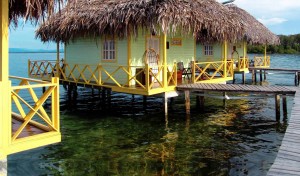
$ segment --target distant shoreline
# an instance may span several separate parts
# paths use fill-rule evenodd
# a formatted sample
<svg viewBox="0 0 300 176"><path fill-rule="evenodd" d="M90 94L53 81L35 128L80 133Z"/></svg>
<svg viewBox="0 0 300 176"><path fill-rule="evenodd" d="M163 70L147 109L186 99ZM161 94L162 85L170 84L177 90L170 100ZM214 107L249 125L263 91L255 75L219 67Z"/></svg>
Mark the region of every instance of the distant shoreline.
<svg viewBox="0 0 300 176"><path fill-rule="evenodd" d="M58 53L56 52L48 51L50 52L8 52L11 53ZM58 52L61 53L65 53L63 52Z"/></svg>

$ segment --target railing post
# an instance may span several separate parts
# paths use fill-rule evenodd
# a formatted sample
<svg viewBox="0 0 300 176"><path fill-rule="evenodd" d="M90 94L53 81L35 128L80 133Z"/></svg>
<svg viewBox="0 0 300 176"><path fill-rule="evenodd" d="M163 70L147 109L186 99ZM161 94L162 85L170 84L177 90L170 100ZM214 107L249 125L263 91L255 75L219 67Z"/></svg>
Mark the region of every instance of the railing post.
<svg viewBox="0 0 300 176"><path fill-rule="evenodd" d="M102 81L101 70L101 65L98 64L97 66L98 74L98 85L102 85Z"/></svg>
<svg viewBox="0 0 300 176"><path fill-rule="evenodd" d="M267 64L267 45L265 43L264 50L264 65L266 68Z"/></svg>
<svg viewBox="0 0 300 176"><path fill-rule="evenodd" d="M8 153L7 152L9 146L11 142L12 120L11 111L11 81L4 81L0 82L0 94L1 92L0 99L0 110L1 108L0 115L1 113L0 122L0 136L1 134L0 143L0 160L5 159Z"/></svg>
<svg viewBox="0 0 300 176"><path fill-rule="evenodd" d="M0 137L0 175L7 175L7 160L6 160L8 152L7 151L11 138L11 83L9 80L9 71L8 38L8 30L9 22L8 18L9 0L1 0L0 5L0 24L1 22L0 31L1 35L0 44Z"/></svg>
<svg viewBox="0 0 300 176"><path fill-rule="evenodd" d="M195 61L191 61L191 67L192 71L191 69L192 75L192 83L195 83L196 82L195 77Z"/></svg>
<svg viewBox="0 0 300 176"><path fill-rule="evenodd" d="M177 62L174 62L173 69L174 67L174 73L172 74L176 75L174 77L175 81L174 79L175 85L176 87L177 85Z"/></svg>
<svg viewBox="0 0 300 176"><path fill-rule="evenodd" d="M168 85L167 81L168 83L167 78L167 53L166 49L167 51L167 45L166 47L167 42L166 38L166 34L163 34L163 42L162 40L163 44L163 84L164 88L167 88L168 87L167 83Z"/></svg>
<svg viewBox="0 0 300 176"><path fill-rule="evenodd" d="M53 76L52 81L53 86L55 86L54 90L53 90L51 98L52 99L51 103L52 101L52 120L53 120L52 122L55 129L57 129L58 133L60 131L59 126L60 128L60 114L59 97L59 79L58 77L54 77Z"/></svg>
<svg viewBox="0 0 300 176"><path fill-rule="evenodd" d="M224 64L223 73L224 78L227 78L227 69L226 71L227 67L227 42L225 39L224 44L223 48L224 46L224 52L223 50L224 54L224 62L223 60Z"/></svg>
<svg viewBox="0 0 300 176"><path fill-rule="evenodd" d="M149 65L147 64L145 64L145 82L146 90L149 91L150 91L150 79L152 79L149 74L150 73L149 70Z"/></svg>

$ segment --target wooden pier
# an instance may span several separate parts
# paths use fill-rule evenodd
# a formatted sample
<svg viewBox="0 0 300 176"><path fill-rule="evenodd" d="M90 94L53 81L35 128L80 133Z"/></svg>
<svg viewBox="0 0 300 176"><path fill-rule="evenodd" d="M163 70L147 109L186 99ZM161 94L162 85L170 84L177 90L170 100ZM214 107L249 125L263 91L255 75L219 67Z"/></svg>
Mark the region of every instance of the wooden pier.
<svg viewBox="0 0 300 176"><path fill-rule="evenodd" d="M294 101L294 106L293 106L287 129L284 136L283 140L276 158L268 173L267 174L268 176L289 175L296 175L300 176L300 90L298 90L295 96Z"/></svg>
<svg viewBox="0 0 300 176"><path fill-rule="evenodd" d="M280 99L282 96L282 101L283 109L286 111L287 107L286 98L287 95L291 95L293 96L296 92L295 88L284 86L265 86L249 85L219 84L204 84L199 83L195 84L189 84L181 85L177 86L177 90L180 91L184 91L185 93L185 97L186 113L190 115L190 92L223 92L225 96L225 92L244 93L266 94L270 94L274 95L275 100L276 120L278 120L279 122L280 116ZM286 112L282 113L286 116ZM200 97L200 100L204 99L202 98ZM283 117L286 118L288 117Z"/></svg>
<svg viewBox="0 0 300 176"><path fill-rule="evenodd" d="M294 80L295 86L298 86L300 82L300 71L299 69L295 69L279 68L264 68L254 67L250 67L249 70L252 74L252 82L257 82L257 73L259 73L260 78L260 82L264 80L266 80L266 72L268 71L277 72L281 72L293 74L295 75Z"/></svg>

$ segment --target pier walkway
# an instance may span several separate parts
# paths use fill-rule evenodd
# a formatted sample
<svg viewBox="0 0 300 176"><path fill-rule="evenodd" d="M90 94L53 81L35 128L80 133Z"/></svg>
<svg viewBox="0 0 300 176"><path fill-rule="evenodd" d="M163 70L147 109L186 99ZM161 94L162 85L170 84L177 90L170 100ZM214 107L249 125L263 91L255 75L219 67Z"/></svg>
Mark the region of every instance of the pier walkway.
<svg viewBox="0 0 300 176"><path fill-rule="evenodd" d="M298 69L279 68L265 68L253 67L249 67L249 71L252 72L252 82L257 82L257 73L259 73L260 77L260 81L264 80L262 79L266 80L266 73L267 71L278 72L293 74L295 75L294 80L295 86L299 85L300 81L300 70ZM263 77L264 74L264 79Z"/></svg>
<svg viewBox="0 0 300 176"><path fill-rule="evenodd" d="M223 92L225 97L226 92L245 93L266 94L270 94L274 95L275 99L276 120L280 120L280 99L282 96L283 113L286 117L285 118L287 117L287 107L286 96L288 95L292 95L292 96L296 93L296 89L292 87L284 86L265 86L251 85L229 84L210 84L201 83L197 83L193 84L189 84L181 85L177 86L177 90L180 91L184 91L185 93L185 97L186 113L190 115L190 92ZM204 98L202 95L200 98L200 105L204 103Z"/></svg>
<svg viewBox="0 0 300 176"><path fill-rule="evenodd" d="M300 176L300 90L298 90L295 96L294 101L294 106L293 106L288 126L283 139L282 143L280 147L276 158L267 175L269 176L288 175L296 175Z"/></svg>

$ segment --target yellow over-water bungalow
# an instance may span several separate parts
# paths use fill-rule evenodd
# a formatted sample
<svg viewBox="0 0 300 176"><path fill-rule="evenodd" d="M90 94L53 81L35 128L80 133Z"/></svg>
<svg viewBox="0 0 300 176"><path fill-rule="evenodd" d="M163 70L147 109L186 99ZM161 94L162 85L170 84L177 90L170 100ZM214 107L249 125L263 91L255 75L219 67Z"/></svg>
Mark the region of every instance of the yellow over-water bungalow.
<svg viewBox="0 0 300 176"><path fill-rule="evenodd" d="M249 66L259 68L265 68L270 67L270 56L267 56L266 45L278 45L280 42L279 37L273 33L251 15L249 13L233 4L229 4L231 5L226 5L232 12L238 14L239 20L241 22L245 25L245 30L242 39L238 41L234 42L228 42L227 47L227 59L233 62L233 66L234 72L238 72L249 73ZM196 60L207 66L209 62L212 65L217 63L215 62L222 62L224 57L223 47L223 43L206 40L208 41L201 41L197 42L196 49ZM252 61L248 58L247 51L247 44L254 45L265 45L265 51L264 56L255 56Z"/></svg>
<svg viewBox="0 0 300 176"><path fill-rule="evenodd" d="M207 73L203 64L196 59L196 42L209 39L222 43L222 53L227 52L227 42L232 42L240 40L243 34L243 25L239 20L238 16L227 7L213 0L195 0L191 1L181 0L92 0L88 1L82 0L71 2L63 9L41 25L37 31L37 37L45 42L52 41L64 43L64 60L59 59L55 61L29 61L29 76L33 78L40 78L47 81L53 76L59 76L62 83L73 84L84 86L109 88L113 91L133 94L150 95L175 91L176 85L191 82L223 83L233 78L233 71L232 62L225 57L210 68L214 73ZM209 74L213 77L204 77Z"/></svg>
<svg viewBox="0 0 300 176"><path fill-rule="evenodd" d="M22 0L18 1L10 0L0 0L0 20L1 24L0 29L1 36L0 49L0 130L0 175L7 175L7 156L14 153L54 143L60 142L61 138L59 119L59 80L56 78L52 78L51 82L38 80L34 79L17 77L9 75L9 52L8 48L9 26L13 25L17 26L18 20L20 18L36 22L47 14L51 14L59 1L51 0L44 1L34 0ZM45 102L50 96L51 109L45 109L43 106ZM45 87L45 92L40 94L41 87Z"/></svg>

